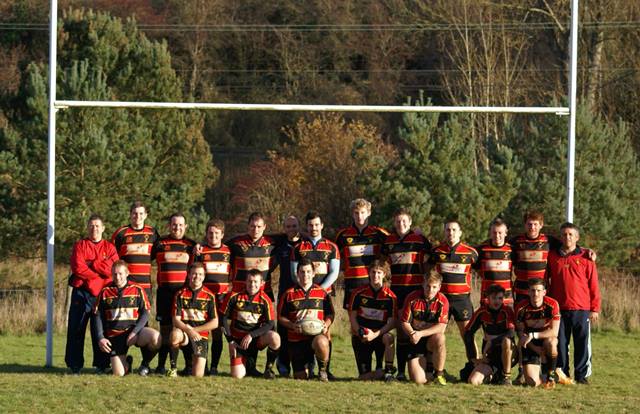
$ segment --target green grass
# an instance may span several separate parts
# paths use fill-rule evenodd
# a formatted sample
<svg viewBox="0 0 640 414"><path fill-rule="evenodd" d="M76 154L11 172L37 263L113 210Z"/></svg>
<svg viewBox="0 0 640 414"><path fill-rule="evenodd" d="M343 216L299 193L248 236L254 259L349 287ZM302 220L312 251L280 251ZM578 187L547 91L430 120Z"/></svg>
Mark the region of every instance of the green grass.
<svg viewBox="0 0 640 414"><path fill-rule="evenodd" d="M596 332L593 337L594 373L591 386L559 386L553 390L490 386L474 387L464 384L451 384L447 387L421 386L404 383L391 384L354 381L355 366L350 345L344 340L335 341L332 371L343 380L326 384L285 379L270 381L255 379L234 380L226 376L205 379L152 377L144 378L133 375L122 378L84 374L80 376L66 375L63 362L64 338L56 335L54 346L54 369L43 369L45 353L45 336L0 336L0 412L92 412L96 411L131 412L247 412L252 409L261 412L367 412L373 411L412 412L560 412L634 412L640 404L639 390L640 354L636 345L640 342L640 333L628 334L617 332ZM447 362L447 370L454 375L463 364L463 350L457 333L450 330L448 337L449 356ZM228 373L228 360L225 349L220 371ZM132 353L139 365L139 351L133 348ZM84 357L91 359L88 347Z"/></svg>

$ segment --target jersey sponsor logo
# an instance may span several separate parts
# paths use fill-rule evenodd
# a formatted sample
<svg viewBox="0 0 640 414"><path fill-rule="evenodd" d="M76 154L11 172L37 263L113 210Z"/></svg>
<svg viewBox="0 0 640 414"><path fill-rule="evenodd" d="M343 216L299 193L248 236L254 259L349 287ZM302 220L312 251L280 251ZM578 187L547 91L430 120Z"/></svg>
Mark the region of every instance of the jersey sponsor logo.
<svg viewBox="0 0 640 414"><path fill-rule="evenodd" d="M412 252L403 252L401 253L393 253L389 255L389 256L391 260L392 264L414 264L415 260L414 259L414 253Z"/></svg>
<svg viewBox="0 0 640 414"><path fill-rule="evenodd" d="M182 310L182 320L185 321L202 322L206 322L205 313L204 311L200 309L188 308Z"/></svg>
<svg viewBox="0 0 640 414"><path fill-rule="evenodd" d="M243 322L250 324L257 324L259 320L260 316L261 315L252 312L246 311L240 311L238 312L237 313L237 320Z"/></svg>
<svg viewBox="0 0 640 414"><path fill-rule="evenodd" d="M224 274L228 273L229 265L227 262L205 262L205 269L206 273L213 273Z"/></svg>
<svg viewBox="0 0 640 414"><path fill-rule="evenodd" d="M482 269L485 271L511 271L511 262L503 260L486 260L482 262Z"/></svg>
<svg viewBox="0 0 640 414"><path fill-rule="evenodd" d="M189 261L189 254L185 252L165 252L164 255L164 261L170 263L180 263L187 264Z"/></svg>
<svg viewBox="0 0 640 414"><path fill-rule="evenodd" d="M124 254L127 255L145 255L149 254L149 251L151 244L147 243L133 243L129 244L126 244L126 250Z"/></svg>
<svg viewBox="0 0 640 414"><path fill-rule="evenodd" d="M374 254L374 246L372 245L357 245L353 246L349 246L348 249L350 258L351 257L366 256L370 256Z"/></svg>
<svg viewBox="0 0 640 414"><path fill-rule="evenodd" d="M111 309L106 310L105 314L107 321L120 321L137 320L137 313L138 313L136 308L117 308Z"/></svg>
<svg viewBox="0 0 640 414"><path fill-rule="evenodd" d="M467 269L468 265L464 264L453 263L449 263L445 262L446 263L439 263L439 272L442 273L450 273L465 274Z"/></svg>
<svg viewBox="0 0 640 414"><path fill-rule="evenodd" d="M362 307L361 310L361 315L365 318L371 320L382 321L384 320L385 312L384 310Z"/></svg>
<svg viewBox="0 0 640 414"><path fill-rule="evenodd" d="M529 261L544 261L546 252L545 251L535 250L520 250L522 251L518 251L518 257L520 261L528 262Z"/></svg>
<svg viewBox="0 0 640 414"><path fill-rule="evenodd" d="M296 320L301 320L307 318L311 318L320 320L319 315L320 311L316 309L304 309L296 312Z"/></svg>
<svg viewBox="0 0 640 414"><path fill-rule="evenodd" d="M248 270L253 268L257 269L261 271L268 271L269 267L270 257L264 258L252 258L246 257L242 259L244 261L245 267Z"/></svg>

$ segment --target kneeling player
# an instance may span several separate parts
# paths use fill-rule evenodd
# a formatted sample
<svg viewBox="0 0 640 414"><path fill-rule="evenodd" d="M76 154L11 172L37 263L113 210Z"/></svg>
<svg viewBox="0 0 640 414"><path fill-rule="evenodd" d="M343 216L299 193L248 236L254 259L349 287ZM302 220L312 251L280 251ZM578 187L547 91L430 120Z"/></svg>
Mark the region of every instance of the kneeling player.
<svg viewBox="0 0 640 414"><path fill-rule="evenodd" d="M512 308L504 304L505 296L505 288L495 284L488 287L485 293L488 301L475 311L470 321L465 328L465 335L464 340L468 358L473 359L475 354L474 335L481 326L484 332L484 343L481 359L477 361L468 379L469 384L480 385L486 381L492 381L505 385L511 385L511 365L514 345L515 329L515 317Z"/></svg>
<svg viewBox="0 0 640 414"><path fill-rule="evenodd" d="M172 313L173 328L170 338L170 359L171 369L167 372L167 376L173 377L177 376L177 359L179 350L181 347L186 354L192 354L192 376L202 377L205 371L208 349L208 338L209 332L218 326L218 319L216 309L215 295L203 285L205 274L204 266L200 261L192 265L189 272L187 285L178 291L174 297Z"/></svg>
<svg viewBox="0 0 640 414"><path fill-rule="evenodd" d="M440 385L446 385L446 380L444 376L444 368L446 357L445 332L448 321L449 303L446 297L439 292L443 278L438 273L432 273L424 278L422 289L414 292L406 298L401 317L402 327L408 336L412 346L408 355L409 363L409 372L411 380L419 384L427 383L427 360L426 356L429 351L432 355L432 364L435 371L434 383Z"/></svg>
<svg viewBox="0 0 640 414"><path fill-rule="evenodd" d="M330 358L329 349L330 341L329 336L329 328L333 321L334 311L329 295L320 286L312 284L315 273L313 264L308 258L302 258L298 264L297 273L298 285L287 290L284 294L278 306L278 321L287 329L289 351L295 379L309 379L308 364L313 361L314 354L319 368L319 380L328 382L327 366ZM321 326L321 331L316 333L305 332L304 321L312 321Z"/></svg>
<svg viewBox="0 0 640 414"><path fill-rule="evenodd" d="M243 292L231 294L223 307L222 321L225 334L229 342L229 352L231 360L231 376L235 378L242 378L246 375L259 374L255 369L255 362L259 351L267 347L267 356L264 377L268 379L276 378L272 368L277 356L280 345L280 336L273 329L275 325L275 312L273 303L267 294L261 290L262 280L262 272L257 269L251 269L246 276L246 287ZM257 372L247 372L252 369Z"/></svg>
<svg viewBox="0 0 640 414"><path fill-rule="evenodd" d="M369 269L369 285L358 288L353 292L349 304L349 314L352 336L351 341L355 356L360 379L367 380L384 379L389 382L394 379L394 335L390 333L395 324L397 308L396 296L388 287L384 286L385 278L389 276L390 268L388 262L375 258ZM372 371L372 353L376 353L376 370ZM385 363L384 372L382 368L382 362L383 354Z"/></svg>
<svg viewBox="0 0 640 414"><path fill-rule="evenodd" d="M149 316L149 301L143 288L128 281L129 274L127 264L122 260L118 260L112 266L112 283L102 289L97 299L93 316L100 349L110 355L113 375L121 376L130 371L132 358L127 356L128 348L133 345L141 348L143 359L139 371L139 375L146 376L150 372L149 364L161 346L160 332L146 326Z"/></svg>
<svg viewBox="0 0 640 414"><path fill-rule="evenodd" d="M519 337L519 344L526 383L532 386L537 386L541 384L541 363L546 361L548 377L544 388L553 388L558 380L556 371L558 335L560 323L560 312L558 302L546 295L545 281L536 277L528 280L529 292L529 299L522 300L516 307L516 326Z"/></svg>

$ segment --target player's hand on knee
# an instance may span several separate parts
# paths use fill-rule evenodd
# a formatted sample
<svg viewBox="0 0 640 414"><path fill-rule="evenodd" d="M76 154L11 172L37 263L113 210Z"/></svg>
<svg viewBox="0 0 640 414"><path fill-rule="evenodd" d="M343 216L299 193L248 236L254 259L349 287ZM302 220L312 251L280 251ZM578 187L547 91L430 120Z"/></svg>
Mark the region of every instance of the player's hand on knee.
<svg viewBox="0 0 640 414"><path fill-rule="evenodd" d="M251 335L248 334L244 336L239 345L241 348L247 350L250 345L253 339L251 336Z"/></svg>
<svg viewBox="0 0 640 414"><path fill-rule="evenodd" d="M112 348L111 347L111 343L108 339L104 338L101 338L99 342L99 346L100 350L106 353L110 353Z"/></svg>

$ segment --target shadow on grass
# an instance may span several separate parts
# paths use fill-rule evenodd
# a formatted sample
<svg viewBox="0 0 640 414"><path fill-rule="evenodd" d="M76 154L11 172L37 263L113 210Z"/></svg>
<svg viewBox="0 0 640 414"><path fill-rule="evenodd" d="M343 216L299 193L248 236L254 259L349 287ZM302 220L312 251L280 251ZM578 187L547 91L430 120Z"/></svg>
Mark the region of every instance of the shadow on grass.
<svg viewBox="0 0 640 414"><path fill-rule="evenodd" d="M59 367L49 367L34 365L7 364L6 364L0 364L0 373L26 373L49 374L63 374L69 372L67 368Z"/></svg>

